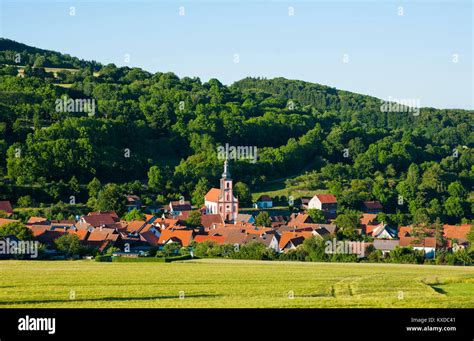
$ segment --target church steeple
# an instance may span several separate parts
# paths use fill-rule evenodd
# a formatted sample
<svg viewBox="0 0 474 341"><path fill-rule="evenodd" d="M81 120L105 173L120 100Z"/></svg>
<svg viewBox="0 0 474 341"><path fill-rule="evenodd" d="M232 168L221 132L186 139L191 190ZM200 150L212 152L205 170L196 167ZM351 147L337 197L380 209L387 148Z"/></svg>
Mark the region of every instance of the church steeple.
<svg viewBox="0 0 474 341"><path fill-rule="evenodd" d="M226 159L224 163L224 172L222 174L222 178L225 179L230 179L231 177L231 175L229 169L228 160Z"/></svg>

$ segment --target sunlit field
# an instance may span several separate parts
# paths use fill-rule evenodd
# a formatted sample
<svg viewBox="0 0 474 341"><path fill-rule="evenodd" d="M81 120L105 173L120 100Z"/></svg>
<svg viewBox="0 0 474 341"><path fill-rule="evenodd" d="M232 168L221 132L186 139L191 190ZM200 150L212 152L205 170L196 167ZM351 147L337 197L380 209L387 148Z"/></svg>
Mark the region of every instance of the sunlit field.
<svg viewBox="0 0 474 341"><path fill-rule="evenodd" d="M382 264L318 263L244 261L212 259L170 263L100 263L92 261L0 261L0 308L19 307L98 307L192 308L199 307L316 307L344 307L348 308L355 307L453 307L474 308L474 268L470 267Z"/></svg>

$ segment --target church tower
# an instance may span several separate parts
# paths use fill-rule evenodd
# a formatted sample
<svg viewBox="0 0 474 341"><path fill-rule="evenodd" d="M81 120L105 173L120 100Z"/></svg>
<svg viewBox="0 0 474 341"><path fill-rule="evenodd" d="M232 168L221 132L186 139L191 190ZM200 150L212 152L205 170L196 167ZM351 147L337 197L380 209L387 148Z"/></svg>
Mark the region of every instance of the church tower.
<svg viewBox="0 0 474 341"><path fill-rule="evenodd" d="M238 200L233 194L233 183L229 169L227 158L224 163L224 170L220 182L220 192L218 205L219 213L222 217L224 221L228 222L232 222L236 219L238 212Z"/></svg>

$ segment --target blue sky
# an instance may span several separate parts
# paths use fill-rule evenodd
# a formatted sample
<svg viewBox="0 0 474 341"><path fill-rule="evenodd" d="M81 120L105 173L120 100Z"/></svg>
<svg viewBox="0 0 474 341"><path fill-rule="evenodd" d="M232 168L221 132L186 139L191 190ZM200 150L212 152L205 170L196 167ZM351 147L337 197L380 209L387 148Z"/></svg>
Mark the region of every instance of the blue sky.
<svg viewBox="0 0 474 341"><path fill-rule="evenodd" d="M171 71L180 76L198 76L204 81L215 77L227 85L247 76L280 77L309 81L387 99L420 99L421 106L473 109L473 5L471 0L437 1L264 1L241 0L237 1L174 0L156 1L43 1L1 0L0 35L26 44L70 54L85 59L93 59L106 64L137 66L152 72ZM180 5L184 7L185 15L179 16ZM70 15L70 6L75 7L75 16ZM294 16L289 16L289 7L294 7ZM403 7L403 15L398 15L399 6ZM131 57L129 63L124 62L127 54ZM343 63L345 54L349 60Z"/></svg>

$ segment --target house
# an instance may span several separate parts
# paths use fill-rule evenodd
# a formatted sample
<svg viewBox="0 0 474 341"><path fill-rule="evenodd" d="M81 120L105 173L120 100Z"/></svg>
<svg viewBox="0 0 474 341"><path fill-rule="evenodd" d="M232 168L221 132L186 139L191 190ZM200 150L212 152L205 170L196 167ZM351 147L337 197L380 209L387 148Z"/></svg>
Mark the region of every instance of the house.
<svg viewBox="0 0 474 341"><path fill-rule="evenodd" d="M220 214L204 214L202 215L201 216L201 225L205 228L203 229L208 230L214 225L221 224L225 223L224 222Z"/></svg>
<svg viewBox="0 0 474 341"><path fill-rule="evenodd" d="M310 214L302 213L295 213L290 215L290 218L288 222L288 226L296 226L302 224L313 223L313 221L309 215Z"/></svg>
<svg viewBox="0 0 474 341"><path fill-rule="evenodd" d="M257 242L263 244L268 248L276 252L279 252L279 242L275 234L272 234L264 233L260 235L256 234L247 234L247 235L244 242L246 244L253 242Z"/></svg>
<svg viewBox="0 0 474 341"><path fill-rule="evenodd" d="M140 221L132 221L126 222L126 230L129 234L134 235L138 235L138 234L146 225L146 221L138 220Z"/></svg>
<svg viewBox="0 0 474 341"><path fill-rule="evenodd" d="M115 211L94 211L96 212L91 212L87 215L90 216L105 216L107 215L111 217L114 221L118 221L120 220L118 216Z"/></svg>
<svg viewBox="0 0 474 341"><path fill-rule="evenodd" d="M209 235L218 236L222 236L224 239L224 244L241 245L245 244L246 239L248 235L245 233L245 229L239 227L235 227L231 226L227 227L224 224L224 227L220 227L209 231Z"/></svg>
<svg viewBox="0 0 474 341"><path fill-rule="evenodd" d="M56 230L61 229L65 231L74 227L76 223L74 220L51 220L50 222L51 228L49 229L54 230Z"/></svg>
<svg viewBox="0 0 474 341"><path fill-rule="evenodd" d="M377 214L363 213L360 219L360 223L362 234L367 235L371 235L373 230L379 226L379 224L376 220Z"/></svg>
<svg viewBox="0 0 474 341"><path fill-rule="evenodd" d="M335 214L337 209L337 200L335 196L331 194L318 194L314 196L311 199L308 204L308 209L317 209L328 213Z"/></svg>
<svg viewBox="0 0 474 341"><path fill-rule="evenodd" d="M7 217L11 216L13 213L13 209L11 204L10 201L4 200L5 201L0 201L0 211L6 212Z"/></svg>
<svg viewBox="0 0 474 341"><path fill-rule="evenodd" d="M313 232L306 231L302 231L300 232L283 232L280 237L279 246L280 252L285 252L294 249L303 243L306 238L310 238L314 235Z"/></svg>
<svg viewBox="0 0 474 341"><path fill-rule="evenodd" d="M102 212L98 211L100 212L94 212L90 213L86 216L82 216L80 220L80 222L88 224L94 227L94 228L101 227L115 226L115 222L119 222L119 218L115 212Z"/></svg>
<svg viewBox="0 0 474 341"><path fill-rule="evenodd" d="M362 205L362 209L364 213L377 214L382 212L383 211L383 207L380 201L364 201Z"/></svg>
<svg viewBox="0 0 474 341"><path fill-rule="evenodd" d="M165 230L162 230L158 242L159 245L163 245L174 242L178 243L182 246L186 247L190 245L190 244L193 240L194 235L194 231L192 230L180 230L169 229Z"/></svg>
<svg viewBox="0 0 474 341"><path fill-rule="evenodd" d="M301 207L304 209L308 209L309 207L308 208L309 203L312 198L310 197L302 197L300 198L301 202Z"/></svg>
<svg viewBox="0 0 474 341"><path fill-rule="evenodd" d="M235 223L253 224L255 223L255 218L253 215L249 214L245 214L239 213L236 218Z"/></svg>
<svg viewBox="0 0 474 341"><path fill-rule="evenodd" d="M147 243L151 246L156 247L159 243L159 238L161 234L161 233L158 228L151 224L148 224L140 230L139 235L140 240Z"/></svg>
<svg viewBox="0 0 474 341"><path fill-rule="evenodd" d="M220 182L220 189L212 188L205 196L205 214L220 214L223 220L227 222L234 222L237 218L239 203L237 198L233 194L233 181L229 169L228 162L227 159L224 163L224 170Z"/></svg>
<svg viewBox="0 0 474 341"><path fill-rule="evenodd" d="M378 239L374 240L373 245L376 250L381 250L383 255L392 251L397 247L399 246L400 241L398 240L387 240Z"/></svg>
<svg viewBox="0 0 474 341"><path fill-rule="evenodd" d="M471 230L472 225L470 224L456 225L450 225L446 224L444 225L443 226L443 234L446 239L453 239L457 240L461 242L464 242L468 240L468 236Z"/></svg>
<svg viewBox="0 0 474 341"><path fill-rule="evenodd" d="M179 215L183 212L192 211L192 207L190 201L180 200L178 201L171 201L169 204L169 209L172 215Z"/></svg>
<svg viewBox="0 0 474 341"><path fill-rule="evenodd" d="M19 222L19 220L8 219L4 218L0 218L0 226L1 226L11 223L15 222Z"/></svg>
<svg viewBox="0 0 474 341"><path fill-rule="evenodd" d="M210 235L206 234L204 235L196 235L194 239L195 242L200 243L207 241L211 241L217 244L222 245L225 243L225 237L221 235Z"/></svg>
<svg viewBox="0 0 474 341"><path fill-rule="evenodd" d="M153 223L154 225L162 230L165 229L171 229L171 228L179 226L179 220L177 219L166 218L164 215L160 218L155 219Z"/></svg>
<svg viewBox="0 0 474 341"><path fill-rule="evenodd" d="M279 215L275 216L270 216L271 223L271 227L275 228L276 227L282 226L287 224L288 217Z"/></svg>
<svg viewBox="0 0 474 341"><path fill-rule="evenodd" d="M369 229L367 230L366 231L366 235L371 236L374 238L379 239L395 239L397 236L397 231L391 228L386 224L382 222L373 228L372 229L373 225L368 225Z"/></svg>
<svg viewBox="0 0 474 341"><path fill-rule="evenodd" d="M134 209L140 210L141 208L142 202L139 196L135 195L126 195L126 207L129 212L133 210Z"/></svg>
<svg viewBox="0 0 474 341"><path fill-rule="evenodd" d="M26 224L27 226L29 225L33 225L42 224L49 225L50 223L48 219L47 218L39 217L37 217L33 216L29 218Z"/></svg>
<svg viewBox="0 0 474 341"><path fill-rule="evenodd" d="M430 259L435 257L436 245L436 238L432 237L427 237L419 239L415 237L401 237L399 241L399 247L413 247L414 250L422 250L424 253L426 258Z"/></svg>
<svg viewBox="0 0 474 341"><path fill-rule="evenodd" d="M257 209L273 208L273 202L271 197L267 195L261 195L254 204L254 207Z"/></svg>

